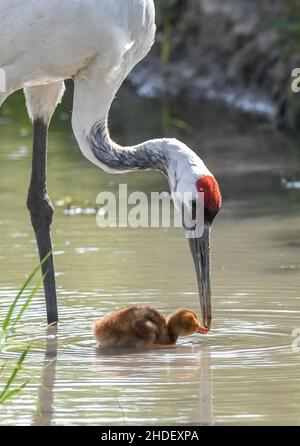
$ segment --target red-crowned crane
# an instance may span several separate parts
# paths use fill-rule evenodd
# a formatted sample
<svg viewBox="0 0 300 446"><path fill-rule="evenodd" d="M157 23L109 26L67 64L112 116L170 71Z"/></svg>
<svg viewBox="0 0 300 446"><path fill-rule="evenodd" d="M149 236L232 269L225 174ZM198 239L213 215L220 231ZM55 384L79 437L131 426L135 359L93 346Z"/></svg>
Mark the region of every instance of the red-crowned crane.
<svg viewBox="0 0 300 446"><path fill-rule="evenodd" d="M27 203L36 237L40 258L44 258L52 249L50 229L53 215L53 209L47 191L46 182L47 140L49 123L57 105L61 101L64 91L64 80L72 78L74 82L74 100L72 120L73 130L83 155L93 163L108 172L117 173L140 170L154 170L162 172L167 178L172 193L176 193L175 204L180 213L184 206L192 214L198 201L204 197L204 230L201 236L190 237L193 228L186 228L196 269L203 323L209 329L211 321L211 308L209 238L211 224L221 206L221 195L217 181L201 159L183 143L175 139L155 139L130 147L123 147L113 142L110 136L107 123L110 107L116 93L124 80L135 65L147 55L155 39L155 10L153 0L1 0L0 35L0 106L11 93L24 88L28 112L33 123L33 150L32 173ZM44 283L48 323L58 321L54 263L51 255L42 266L43 273L47 273ZM193 199L186 207L183 198L186 191L192 193Z"/></svg>

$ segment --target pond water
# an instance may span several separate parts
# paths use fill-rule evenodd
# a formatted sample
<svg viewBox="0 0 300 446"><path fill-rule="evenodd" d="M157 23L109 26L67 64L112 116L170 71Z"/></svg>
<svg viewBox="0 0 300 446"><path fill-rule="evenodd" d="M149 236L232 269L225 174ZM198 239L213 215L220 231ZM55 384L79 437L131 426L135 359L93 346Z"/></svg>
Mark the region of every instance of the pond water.
<svg viewBox="0 0 300 446"><path fill-rule="evenodd" d="M128 183L129 190L162 191L168 189L165 180L157 173L142 173L112 177L91 165L83 158L72 135L70 123L71 95L67 95L57 112L51 129L49 161L49 192L55 207L53 234L57 273L60 322L58 328L46 328L44 297L40 290L16 331L14 348L2 355L1 360L18 358L21 345L31 342L31 350L20 380L31 377L30 382L21 395L0 408L0 425L18 425L215 424L300 424L300 352L292 351L293 331L300 326L300 193L297 189L300 157L299 143L276 131L271 126L216 105L161 102L138 97L125 85L114 105L111 118L113 136L124 143L133 143L150 137L173 135L185 141L200 154L219 179L224 194L224 206L214 225L212 237L213 328L206 337L194 336L180 340L176 350L104 354L96 350L90 326L95 319L128 304L153 304L166 315L182 306L199 312L196 281L189 249L180 229L99 229L94 215L66 215L63 201L72 203L79 208L93 208L98 193L104 190L116 191L119 182ZM25 278L37 264L36 246L25 205L31 158L31 128L25 113L22 95L18 93L9 99L0 112L0 309L2 318ZM174 128L170 127L170 115L185 122Z"/></svg>

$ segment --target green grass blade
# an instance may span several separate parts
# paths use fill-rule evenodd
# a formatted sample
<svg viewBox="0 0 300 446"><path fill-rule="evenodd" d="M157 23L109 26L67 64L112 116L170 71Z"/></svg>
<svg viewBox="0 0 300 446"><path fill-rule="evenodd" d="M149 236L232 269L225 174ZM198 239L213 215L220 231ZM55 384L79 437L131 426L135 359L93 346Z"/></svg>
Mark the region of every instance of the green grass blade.
<svg viewBox="0 0 300 446"><path fill-rule="evenodd" d="M14 381L19 371L20 370L25 359L30 350L30 346L28 346L22 353L15 366L4 388L0 394L0 402L4 397L4 396L8 391L11 385Z"/></svg>
<svg viewBox="0 0 300 446"><path fill-rule="evenodd" d="M5 360L1 366L0 369L0 376L2 374L6 366L7 362L7 360Z"/></svg>
<svg viewBox="0 0 300 446"><path fill-rule="evenodd" d="M20 311L13 323L11 328L13 329L15 326L19 321L23 315L38 290L43 282L45 278L47 273L42 276L42 277L38 282L36 286L33 289L30 295L25 302L20 310Z"/></svg>
<svg viewBox="0 0 300 446"><path fill-rule="evenodd" d="M170 118L170 124L173 126L183 130L192 135L193 133L193 129L189 124L182 120L177 118L171 117Z"/></svg>
<svg viewBox="0 0 300 446"><path fill-rule="evenodd" d="M3 330L0 327L0 350L1 352L3 348L6 344L7 340L7 332Z"/></svg>
<svg viewBox="0 0 300 446"><path fill-rule="evenodd" d="M6 393L0 395L0 404L2 404L13 397L17 394L21 392L24 388L30 381L31 380L28 380L23 383L23 384L16 388L10 391L8 390L7 389Z"/></svg>
<svg viewBox="0 0 300 446"><path fill-rule="evenodd" d="M24 283L17 295L10 307L5 319L4 320L2 324L2 330L6 330L11 320L15 307L23 293L25 289L26 289L33 278L42 265L45 263L52 253L53 252L49 252L49 253L40 263L33 271Z"/></svg>

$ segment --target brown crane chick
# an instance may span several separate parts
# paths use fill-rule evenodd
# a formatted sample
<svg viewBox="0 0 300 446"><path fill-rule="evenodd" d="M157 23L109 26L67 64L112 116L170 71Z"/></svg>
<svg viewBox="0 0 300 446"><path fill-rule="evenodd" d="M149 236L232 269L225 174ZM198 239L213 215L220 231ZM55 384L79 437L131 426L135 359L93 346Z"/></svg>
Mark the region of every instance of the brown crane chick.
<svg viewBox="0 0 300 446"><path fill-rule="evenodd" d="M134 307L126 308L121 309L110 315L96 321L93 326L94 335L96 339L101 347L126 348L160 348L173 347L176 343L179 336L188 336L196 332L202 334L206 334L209 330L202 327L196 314L189 310L185 309L179 310L167 319L154 308L147 306L138 306Z"/></svg>

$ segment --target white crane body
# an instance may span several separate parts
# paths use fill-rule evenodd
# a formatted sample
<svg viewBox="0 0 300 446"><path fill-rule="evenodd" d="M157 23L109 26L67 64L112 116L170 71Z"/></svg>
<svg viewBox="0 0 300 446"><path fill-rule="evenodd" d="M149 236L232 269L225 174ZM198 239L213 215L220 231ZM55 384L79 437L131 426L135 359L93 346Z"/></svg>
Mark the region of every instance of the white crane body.
<svg viewBox="0 0 300 446"><path fill-rule="evenodd" d="M26 93L28 110L31 118L42 117L49 120L64 92L63 81L73 77L75 86L72 122L75 135L85 157L106 171L113 173L122 173L136 168L115 169L97 159L92 151L86 137L96 122L105 122L112 102L121 84L135 65L146 56L152 46L155 36L155 12L152 0L29 0L2 0L2 7L5 12L0 19L0 67L6 72L7 92L0 95L0 103L12 92L24 88ZM187 178L181 178L183 190L195 193L194 183L200 175L211 174L199 157L184 144L175 140L168 140L166 144L159 144L154 139L153 150L163 151L165 147L170 151L172 160L181 166L183 172L188 170L190 174ZM173 175L168 175L169 182L174 183Z"/></svg>
<svg viewBox="0 0 300 446"><path fill-rule="evenodd" d="M0 67L7 70L9 91L35 85L48 84L57 81L75 77L93 61L99 70L104 71L106 76L113 73L121 75L120 70L122 65L122 78L126 77L126 73L123 69L125 62L128 66L128 71L149 52L154 40L155 32L153 1L147 0L27 0L1 0L0 33Z"/></svg>

